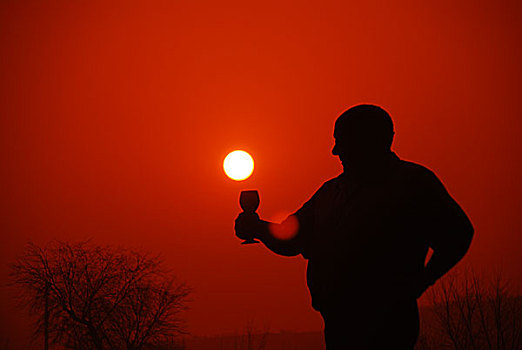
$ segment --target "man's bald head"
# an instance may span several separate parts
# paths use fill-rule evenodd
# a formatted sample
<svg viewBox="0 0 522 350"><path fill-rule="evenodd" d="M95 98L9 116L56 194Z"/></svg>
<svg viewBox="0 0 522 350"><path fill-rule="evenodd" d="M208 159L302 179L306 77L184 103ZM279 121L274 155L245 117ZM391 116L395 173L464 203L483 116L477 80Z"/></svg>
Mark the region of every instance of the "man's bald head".
<svg viewBox="0 0 522 350"><path fill-rule="evenodd" d="M394 132L393 122L389 114L385 110L378 106L366 104L361 104L348 109L339 116L335 124L334 135L336 142L332 154L337 155L342 159L359 159L363 157L370 157L389 152L393 140Z"/></svg>

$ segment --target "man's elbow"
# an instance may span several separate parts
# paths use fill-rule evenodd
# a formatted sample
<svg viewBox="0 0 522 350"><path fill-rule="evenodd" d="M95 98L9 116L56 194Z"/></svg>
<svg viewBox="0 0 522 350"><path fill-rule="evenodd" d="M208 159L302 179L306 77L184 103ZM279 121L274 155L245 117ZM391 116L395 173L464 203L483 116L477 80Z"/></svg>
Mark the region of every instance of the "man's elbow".
<svg viewBox="0 0 522 350"><path fill-rule="evenodd" d="M438 243L430 246L435 251L444 254L445 256L452 257L452 260L460 261L469 250L474 234L474 229L470 222L468 221L462 224L447 228L445 238L437 242Z"/></svg>
<svg viewBox="0 0 522 350"><path fill-rule="evenodd" d="M475 231L473 226L469 220L468 219L464 229L462 230L464 231L463 233L464 239L468 248L470 248L469 247L474 236Z"/></svg>
<svg viewBox="0 0 522 350"><path fill-rule="evenodd" d="M457 255L459 256L459 260L462 259L469 249L474 235L474 229L471 223L469 221L459 229L458 235L459 239L457 241L455 245Z"/></svg>

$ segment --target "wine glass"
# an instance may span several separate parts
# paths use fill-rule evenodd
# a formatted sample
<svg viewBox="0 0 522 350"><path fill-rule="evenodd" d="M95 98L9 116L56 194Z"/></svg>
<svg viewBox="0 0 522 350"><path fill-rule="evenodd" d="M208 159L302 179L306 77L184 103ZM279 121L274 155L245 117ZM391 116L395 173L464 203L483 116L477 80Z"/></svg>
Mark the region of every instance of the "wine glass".
<svg viewBox="0 0 522 350"><path fill-rule="evenodd" d="M241 191L239 201L240 205L243 210L244 214L249 215L257 216L256 210L259 206L260 202L259 195L257 190L245 190ZM259 243L259 241L255 240L252 234L251 238L249 238L240 244L246 244Z"/></svg>

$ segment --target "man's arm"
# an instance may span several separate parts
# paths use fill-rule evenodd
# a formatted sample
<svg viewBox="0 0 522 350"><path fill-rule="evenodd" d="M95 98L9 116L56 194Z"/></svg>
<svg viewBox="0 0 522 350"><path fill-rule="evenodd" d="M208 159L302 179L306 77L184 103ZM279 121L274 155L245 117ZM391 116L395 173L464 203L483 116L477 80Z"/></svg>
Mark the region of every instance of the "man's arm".
<svg viewBox="0 0 522 350"><path fill-rule="evenodd" d="M470 221L462 209L449 194L440 181L430 170L422 181L422 185L419 189L420 200L420 207L424 212L422 216L427 234L428 244L433 249L433 253L425 268L423 276L423 282L426 288L433 284L459 262L464 256L468 250L474 233L473 227Z"/></svg>
<svg viewBox="0 0 522 350"><path fill-rule="evenodd" d="M256 215L252 216L247 214L241 213L235 221L235 227L236 235L242 239L254 238L258 239L269 249L278 255L289 256L295 256L301 254L308 259L307 248L308 240L313 227L314 217L314 209L317 193L309 200L297 211L280 224L262 220ZM291 233L287 239L279 238L272 232L282 232Z"/></svg>
<svg viewBox="0 0 522 350"><path fill-rule="evenodd" d="M296 256L303 253L303 233L297 226L297 231L294 236L288 239L282 239L275 236L272 232L291 231L289 230L295 229L291 217L279 224L263 220L259 220L259 218L247 217L242 213L241 213L236 220L235 225L236 234L239 238L244 239L251 237L258 239L269 249L278 255L287 256Z"/></svg>

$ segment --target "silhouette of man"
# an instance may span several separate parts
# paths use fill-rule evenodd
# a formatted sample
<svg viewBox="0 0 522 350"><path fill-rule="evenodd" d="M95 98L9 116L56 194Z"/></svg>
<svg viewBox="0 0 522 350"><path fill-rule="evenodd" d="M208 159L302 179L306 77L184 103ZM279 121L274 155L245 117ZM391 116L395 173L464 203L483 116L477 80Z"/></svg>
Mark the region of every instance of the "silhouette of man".
<svg viewBox="0 0 522 350"><path fill-rule="evenodd" d="M386 111L375 105L358 105L342 113L335 123L333 155L338 156L344 168L343 174L324 183L320 188L294 215L300 226L295 236L287 240L278 239L270 233L269 225L289 225L291 220L276 224L261 220L256 216L240 214L235 223L236 235L243 239L254 237L260 240L273 252L286 256L301 255L308 260L307 282L312 298L312 306L321 313L325 326L324 331L327 350L346 349L413 349L419 333L419 317L416 299L430 286L453 267L467 253L473 234L473 227L464 212L448 193L435 174L423 166L400 159L390 150L394 134L392 120ZM433 254L425 265L428 249L433 248Z"/></svg>

